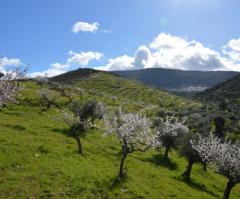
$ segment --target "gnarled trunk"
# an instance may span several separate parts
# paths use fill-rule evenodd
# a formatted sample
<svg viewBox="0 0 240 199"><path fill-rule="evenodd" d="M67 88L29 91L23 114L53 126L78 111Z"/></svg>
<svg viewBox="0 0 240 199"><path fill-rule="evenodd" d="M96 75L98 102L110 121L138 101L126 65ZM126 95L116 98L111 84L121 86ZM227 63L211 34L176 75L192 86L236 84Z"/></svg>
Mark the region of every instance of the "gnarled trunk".
<svg viewBox="0 0 240 199"><path fill-rule="evenodd" d="M124 177L124 163L128 153L124 150L122 152L121 163L120 164L119 177L122 178Z"/></svg>
<svg viewBox="0 0 240 199"><path fill-rule="evenodd" d="M168 146L165 147L164 158L167 159L168 159L168 154L170 150L170 147Z"/></svg>
<svg viewBox="0 0 240 199"><path fill-rule="evenodd" d="M70 134L76 141L78 146L78 150L79 154L83 155L83 150L80 138L79 132L81 132L81 127L78 125L74 125L71 127Z"/></svg>
<svg viewBox="0 0 240 199"><path fill-rule="evenodd" d="M51 108L52 102L49 101L47 104L46 110L49 110Z"/></svg>
<svg viewBox="0 0 240 199"><path fill-rule="evenodd" d="M230 178L225 188L224 193L223 199L229 199L229 198L232 188L237 184L232 180Z"/></svg>
<svg viewBox="0 0 240 199"><path fill-rule="evenodd" d="M182 175L185 180L190 180L190 176L193 164L194 164L194 160L193 162L190 158L190 160L188 160L188 165L186 169L186 170Z"/></svg>
<svg viewBox="0 0 240 199"><path fill-rule="evenodd" d="M206 173L207 171L207 164L205 163L203 163L203 169Z"/></svg>
<svg viewBox="0 0 240 199"><path fill-rule="evenodd" d="M79 136L74 136L74 138L76 141L78 146L78 150L79 154L83 155L83 150L80 138Z"/></svg>

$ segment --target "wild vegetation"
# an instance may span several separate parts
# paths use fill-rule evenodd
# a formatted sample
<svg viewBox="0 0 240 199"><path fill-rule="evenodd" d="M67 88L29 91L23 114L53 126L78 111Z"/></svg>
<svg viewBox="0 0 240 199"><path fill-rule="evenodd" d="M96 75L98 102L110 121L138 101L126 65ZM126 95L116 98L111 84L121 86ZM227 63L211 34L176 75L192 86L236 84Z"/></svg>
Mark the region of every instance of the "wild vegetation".
<svg viewBox="0 0 240 199"><path fill-rule="evenodd" d="M73 73L65 79L64 75L51 80L42 78L23 81L17 84L23 88L17 97L17 104L11 104L5 103L6 107L0 111L0 157L1 161L0 174L0 198L165 198L221 198L224 194L224 198L239 198L239 185L234 186L239 179L238 170L226 166L229 176L222 172L221 165L233 162L236 169L239 163L239 151L234 151L234 157L223 155L232 153L232 149L237 146L235 132L228 132L232 129L216 116L225 111L214 106L209 107L203 103L173 95L163 91L131 81L103 72L85 72L83 78L72 81L68 81ZM215 143L223 143L222 156L218 155ZM210 132L214 133L219 138L209 139ZM231 180L230 189L225 188L227 180ZM7 81L14 85L15 81ZM226 138L227 132L232 133ZM224 140L231 139L231 143ZM2 83L7 82L1 78ZM235 177L232 185L232 177ZM78 147L76 151L76 142Z"/></svg>

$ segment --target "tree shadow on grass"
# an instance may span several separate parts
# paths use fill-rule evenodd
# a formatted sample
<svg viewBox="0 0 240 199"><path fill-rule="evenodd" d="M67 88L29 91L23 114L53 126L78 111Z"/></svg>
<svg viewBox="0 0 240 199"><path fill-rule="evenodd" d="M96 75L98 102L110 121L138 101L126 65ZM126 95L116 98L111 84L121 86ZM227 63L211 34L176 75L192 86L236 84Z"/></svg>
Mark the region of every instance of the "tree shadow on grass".
<svg viewBox="0 0 240 199"><path fill-rule="evenodd" d="M68 136L69 134L69 128L54 128L52 129L51 130L51 131L63 134Z"/></svg>
<svg viewBox="0 0 240 199"><path fill-rule="evenodd" d="M52 128L51 131L53 132L60 133L66 136L67 137L71 138L76 141L76 138L70 134L70 129L68 128ZM87 151L83 146L82 144L81 144L83 148L84 148L82 153L79 152L79 147L78 145L78 149L77 153L75 150L74 153L77 154L81 155L81 157L87 157L86 151ZM82 138L85 138L86 134L87 133L84 133L79 136L79 140L80 142Z"/></svg>
<svg viewBox="0 0 240 199"><path fill-rule="evenodd" d="M125 178L121 178L118 176L114 176L116 177L113 177L110 179L108 185L109 183L109 188L112 190L119 188L127 181L127 176L123 177Z"/></svg>
<svg viewBox="0 0 240 199"><path fill-rule="evenodd" d="M70 132L70 128L52 128L51 131L53 132L60 133L68 137L72 137L69 132ZM80 136L81 138L86 136L86 133L82 133Z"/></svg>
<svg viewBox="0 0 240 199"><path fill-rule="evenodd" d="M147 158L146 158L140 160L147 161L148 161L156 165L160 166L165 167L171 170L176 170L177 168L177 164L173 162L168 158L166 158L161 154L157 154L155 155L151 156L153 157Z"/></svg>
<svg viewBox="0 0 240 199"><path fill-rule="evenodd" d="M114 191L117 190L119 191L127 194L126 198L130 198L143 199L144 197L139 195L135 192L131 190L129 190L125 184L129 179L128 178L127 173L125 174L127 175L122 178L119 178L119 176L112 177L108 182L108 187L110 191Z"/></svg>
<svg viewBox="0 0 240 199"><path fill-rule="evenodd" d="M192 180L186 180L182 178L182 176L180 177L176 177L175 179L179 181L183 182L193 189L195 189L202 192L205 192L217 198L219 198L219 195L216 194L211 191L207 190L205 185L198 182L196 182Z"/></svg>
<svg viewBox="0 0 240 199"><path fill-rule="evenodd" d="M25 131L26 129L24 126L16 124L17 125L9 124L4 125L9 128L10 128L20 131Z"/></svg>
<svg viewBox="0 0 240 199"><path fill-rule="evenodd" d="M20 116L25 115L21 112L4 112L4 114L12 116Z"/></svg>

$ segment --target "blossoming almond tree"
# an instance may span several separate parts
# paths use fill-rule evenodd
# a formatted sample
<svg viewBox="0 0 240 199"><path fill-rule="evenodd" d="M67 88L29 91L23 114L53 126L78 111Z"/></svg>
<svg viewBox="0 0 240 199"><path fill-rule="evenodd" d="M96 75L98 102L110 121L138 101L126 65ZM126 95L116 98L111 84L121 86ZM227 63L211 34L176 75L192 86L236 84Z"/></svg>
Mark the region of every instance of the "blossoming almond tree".
<svg viewBox="0 0 240 199"><path fill-rule="evenodd" d="M124 163L128 155L129 154L134 152L135 151L141 151L143 152L150 148L154 143L155 138L151 131L149 126L149 122L146 117L140 115L134 114L129 113L129 114L122 113L121 109L118 110L113 116L107 119L105 116L106 131L107 130L106 134L109 135L115 135L118 139L120 143L121 147L121 159L118 178L119 177L121 179L125 176L124 171Z"/></svg>
<svg viewBox="0 0 240 199"><path fill-rule="evenodd" d="M228 178L228 182L225 188L223 199L228 199L230 195L232 189L236 184L240 183L240 144L239 142L235 143L231 143L230 141L222 140L220 138L216 137L211 133L208 137L203 137L199 136L199 140L197 142L191 139L191 143L194 149L196 149L199 153L203 161L204 161L213 166L214 169L221 174Z"/></svg>
<svg viewBox="0 0 240 199"><path fill-rule="evenodd" d="M188 133L189 131L188 127L179 122L178 123L178 119L174 117L167 117L165 120L161 118L160 118L156 124L156 137L157 143L160 143L160 148L161 146L165 148L164 157L166 159L168 159L168 153L171 149L171 148L175 146L176 142L176 139L180 136Z"/></svg>
<svg viewBox="0 0 240 199"><path fill-rule="evenodd" d="M18 80L24 79L26 77L26 73L27 69L23 69L20 67L15 67L15 68L8 70L2 73L0 73L0 108L1 108L7 105L7 103L15 102L17 92L22 88L20 85Z"/></svg>

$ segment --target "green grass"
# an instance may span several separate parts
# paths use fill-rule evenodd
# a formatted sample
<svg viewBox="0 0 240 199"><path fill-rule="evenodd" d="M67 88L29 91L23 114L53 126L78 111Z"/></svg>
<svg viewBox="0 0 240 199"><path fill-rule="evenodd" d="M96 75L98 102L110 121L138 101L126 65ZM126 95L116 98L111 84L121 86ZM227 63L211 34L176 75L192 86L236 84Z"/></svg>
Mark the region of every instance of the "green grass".
<svg viewBox="0 0 240 199"><path fill-rule="evenodd" d="M127 111L141 111L151 115L156 112L155 111L160 109L168 111L179 111L185 109L190 109L200 107L201 103L183 98L177 97L162 90L149 86L144 85L136 82L127 80L120 77L115 76L104 73L97 73L97 74L83 81L78 82L75 85L84 89L85 89L85 97L87 98L91 97L103 102L109 106L120 106Z"/></svg>
<svg viewBox="0 0 240 199"><path fill-rule="evenodd" d="M192 183L187 183L182 180L181 175L186 166L186 161L180 157L173 150L170 154L171 161L167 162L162 159L162 152L151 150L144 153L137 152L132 154L127 158L126 163L127 171L128 175L126 180L113 188L111 186L115 179L118 172L120 158L119 153L120 149L118 141L112 137L104 137L101 130L92 130L88 132L81 138L84 149L84 157L80 156L77 152L77 146L74 140L66 135L68 128L65 124L55 119L61 110L56 109L52 109L46 112L40 113L41 108L38 104L39 100L35 90L41 88L32 82L27 82L21 98L22 102L18 105L11 105L0 111L0 198L24 198L100 198L118 198L126 199L130 198L163 199L173 198L182 199L191 198L198 199L208 199L221 198L225 184L227 179L219 175L214 173L208 168L208 172L203 172L202 165L194 165L192 176ZM84 100L95 97L101 101L115 105L119 104L134 111L140 111L141 107L136 106L133 99L144 101L144 106L150 104L159 105L156 96L162 97L163 104L170 99L174 102L181 103L187 107L197 105L197 102L190 102L163 92L127 81L119 92L106 86L107 76L100 76L99 79L89 79L79 83L85 90ZM240 186L236 186L233 191L230 198L235 199L240 197L239 191ZM109 101L105 94L109 96L112 94L118 97L116 102ZM129 99L132 103L123 105L124 100L128 100L127 87L129 88ZM103 96L93 95L89 89L94 89L96 93L103 92ZM131 94L134 88L139 88L137 93ZM111 81L111 86L118 80L114 78ZM60 98L59 102L64 104L64 98ZM167 104L164 109L172 109ZM151 96L147 91L149 88L152 93ZM102 84L96 81L101 81L102 77ZM122 95L126 92L126 96Z"/></svg>

